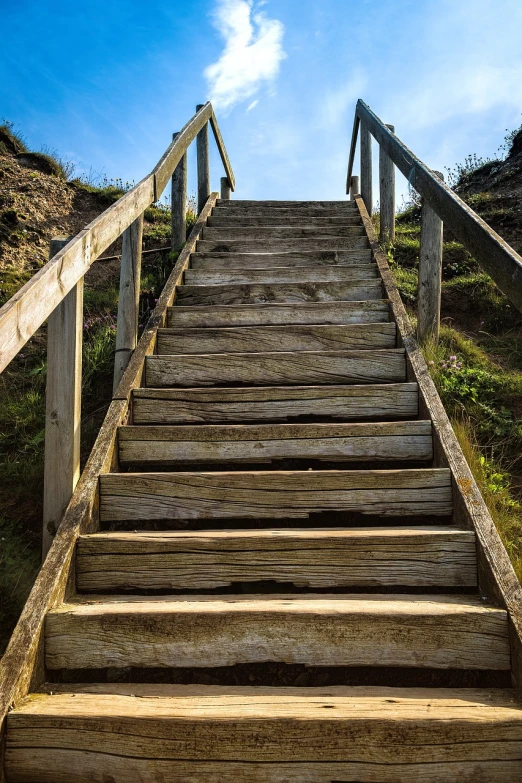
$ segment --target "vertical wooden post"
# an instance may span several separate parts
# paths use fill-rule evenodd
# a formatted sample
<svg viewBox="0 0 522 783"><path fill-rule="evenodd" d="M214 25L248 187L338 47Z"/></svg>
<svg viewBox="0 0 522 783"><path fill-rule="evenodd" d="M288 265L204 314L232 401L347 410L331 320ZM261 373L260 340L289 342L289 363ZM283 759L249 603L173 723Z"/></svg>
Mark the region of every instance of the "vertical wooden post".
<svg viewBox="0 0 522 783"><path fill-rule="evenodd" d="M379 169L380 191L380 243L386 243L393 242L395 238L395 167L393 162L381 146L379 150ZM393 133L395 130L394 125L386 125Z"/></svg>
<svg viewBox="0 0 522 783"><path fill-rule="evenodd" d="M418 317L417 334L420 342L431 339L437 342L439 337L440 321L441 287L443 243L443 222L428 202L424 201L422 208L422 213L419 266L418 305ZM433 172L443 181L443 174L439 172Z"/></svg>
<svg viewBox="0 0 522 783"><path fill-rule="evenodd" d="M174 251L178 250L186 242L186 203L187 181L187 153L185 153L178 164L172 176L171 185L171 217L172 233L171 246ZM173 141L178 134L179 133L173 133Z"/></svg>
<svg viewBox="0 0 522 783"><path fill-rule="evenodd" d="M45 438L42 555L42 561L46 557L63 514L70 500L80 475L81 393L82 366L83 295L83 279L76 284L48 318ZM50 241L50 259L69 242L69 238L57 237Z"/></svg>
<svg viewBox="0 0 522 783"><path fill-rule="evenodd" d="M349 196L350 200L354 200L355 195L360 193L360 181L359 176L353 175L350 180L350 194Z"/></svg>
<svg viewBox="0 0 522 783"><path fill-rule="evenodd" d="M231 188L230 183L227 177L221 177L220 181L221 191L220 196L222 200L231 200Z"/></svg>
<svg viewBox="0 0 522 783"><path fill-rule="evenodd" d="M361 195L369 215L371 216L373 207L372 186L372 138L368 127L361 121L360 130L361 175Z"/></svg>
<svg viewBox="0 0 522 783"><path fill-rule="evenodd" d="M143 213L123 232L120 279L114 371L113 390L116 389L127 366L137 343L139 296L140 290L143 226Z"/></svg>
<svg viewBox="0 0 522 783"><path fill-rule="evenodd" d="M209 146L208 121L197 135L197 163L198 185L198 214L202 211L210 194L210 169ZM201 104L196 107L197 112L204 106Z"/></svg>

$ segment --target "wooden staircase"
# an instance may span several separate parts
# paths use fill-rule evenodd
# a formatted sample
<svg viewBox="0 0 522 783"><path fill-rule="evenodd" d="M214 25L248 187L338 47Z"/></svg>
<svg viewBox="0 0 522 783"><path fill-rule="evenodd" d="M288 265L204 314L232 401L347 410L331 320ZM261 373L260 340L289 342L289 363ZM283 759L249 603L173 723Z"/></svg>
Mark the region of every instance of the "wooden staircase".
<svg viewBox="0 0 522 783"><path fill-rule="evenodd" d="M405 345L400 303L359 198L350 202L218 201L202 231L164 327L158 329L155 352L145 358L142 386L132 393L132 419L118 429L116 468L100 475L100 532L79 536L75 554L76 592L46 615L44 652L48 683L11 711L7 720L6 773L8 783L348 783L508 781L522 780L522 705L512 684L508 613L492 595L487 600L478 589L476 536L459 511L461 483L444 456L433 413L441 403L419 395L420 376Z"/></svg>

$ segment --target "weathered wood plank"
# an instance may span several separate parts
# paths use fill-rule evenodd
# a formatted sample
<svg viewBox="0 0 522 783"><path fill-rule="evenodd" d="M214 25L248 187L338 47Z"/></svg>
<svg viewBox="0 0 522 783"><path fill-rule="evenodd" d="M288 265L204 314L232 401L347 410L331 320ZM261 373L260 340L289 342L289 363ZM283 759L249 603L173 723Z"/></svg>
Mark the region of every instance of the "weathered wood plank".
<svg viewBox="0 0 522 783"><path fill-rule="evenodd" d="M133 389L141 385L144 371L144 364L145 356L153 352L155 347L158 327L165 325L169 306L173 303L176 290L189 263L191 253L204 223L215 202L217 194L212 194L193 227L189 237L178 258L161 293L158 301L143 331L136 349L117 389L113 394L113 399L124 399L129 401Z"/></svg>
<svg viewBox="0 0 522 783"><path fill-rule="evenodd" d="M211 328L256 325L307 325L334 324L341 325L378 323L389 322L389 309L387 301L381 300L351 302L345 301L322 302L278 303L239 304L218 306L185 306L177 305L169 309L167 323L170 328L194 327Z"/></svg>
<svg viewBox="0 0 522 783"><path fill-rule="evenodd" d="M191 269L199 269L264 268L301 266L310 267L346 265L351 264L357 265L370 264L372 260L371 251L367 250L339 251L322 251L294 253L290 252L280 253L232 253L193 253L191 257Z"/></svg>
<svg viewBox="0 0 522 783"><path fill-rule="evenodd" d="M255 200L235 199L229 204L223 201L218 201L218 207L222 207L227 209L236 208L252 207L261 209L270 208L285 208L294 209L309 208L322 210L323 209L327 210L336 208L344 210L348 210L353 209L353 204L346 200L337 201L313 200L302 201L298 200Z"/></svg>
<svg viewBox="0 0 522 783"><path fill-rule="evenodd" d="M433 382L397 289L393 276L376 238L371 219L367 214L361 199L356 200L368 233L375 259L379 266L387 294L392 302L394 314L408 358L412 376L418 380L422 407L433 422L436 456L436 464L449 465L454 477L455 515L460 524L476 531L480 588L485 595L492 596L509 610L513 678L518 688L522 686L522 614L520 610L522 603L522 588L487 507L470 470Z"/></svg>
<svg viewBox="0 0 522 783"><path fill-rule="evenodd" d="M218 150L221 158L228 182L230 191L235 191L235 178L222 136L214 112L212 112L209 120L212 128ZM227 198L231 198L229 194Z"/></svg>
<svg viewBox="0 0 522 783"><path fill-rule="evenodd" d="M105 783L111 777L119 783L149 783L151 779L172 780L265 783L331 783L332 779L382 783L385 769L386 783L439 783L452 780L474 783L479 780L509 783L517 779L522 761L522 711L519 698L513 690L346 687L314 688L224 688L208 686L189 686L122 684L53 686L51 695L40 693L10 714L6 770L12 783Z"/></svg>
<svg viewBox="0 0 522 783"><path fill-rule="evenodd" d="M468 249L503 292L515 305L518 309L522 311L522 257L512 248L449 187L444 183L413 154L395 135L390 132L373 112L363 101L358 100L356 112L361 119L370 129L374 137L398 168L421 195L424 196L452 234Z"/></svg>
<svg viewBox="0 0 522 783"><path fill-rule="evenodd" d="M157 354L181 354L250 352L339 350L361 348L394 348L396 343L396 326L392 323L328 325L299 325L215 328L187 328L162 329L158 330Z"/></svg>
<svg viewBox="0 0 522 783"><path fill-rule="evenodd" d="M405 666L450 669L477 669L505 670L510 668L507 616L504 610L485 605L479 597L447 595L389 595L287 594L283 596L273 595L169 596L147 597L133 596L112 598L107 596L66 604L49 611L45 628L45 658L48 669L93 669L109 667L210 667L270 661L320 666Z"/></svg>
<svg viewBox="0 0 522 783"><path fill-rule="evenodd" d="M203 230L203 240L212 241L226 241L231 240L238 241L269 240L280 239L285 241L297 238L302 239L323 240L327 244L331 238L337 239L341 238L360 237L364 236L364 229L362 225L342 226L337 225L333 226L329 225L324 227L318 226L307 227L300 225L287 226L283 224L279 226L274 225L262 227L255 226L251 227L233 224L225 227L208 227Z"/></svg>
<svg viewBox="0 0 522 783"><path fill-rule="evenodd" d="M428 461L433 457L430 421L395 423L323 424L275 424L252 426L168 426L154 427L132 426L121 427L119 431L119 458L122 465L159 465L163 468L173 466L180 462L264 462L281 459L292 459L344 461Z"/></svg>
<svg viewBox="0 0 522 783"><path fill-rule="evenodd" d="M252 217L246 210L243 216L242 211L238 210L229 215L230 210L222 211L214 210L212 216L207 220L207 225L212 227L259 226L274 226L279 218L277 214L272 217ZM302 215L295 216L285 215L281 222L281 225L289 226L310 227L316 226L321 227L333 227L338 226L361 225L361 220L359 214L355 213L342 216L311 216L307 217Z"/></svg>
<svg viewBox="0 0 522 783"><path fill-rule="evenodd" d="M477 583L475 540L473 532L435 526L431 527L401 527L334 529L291 529L158 532L112 532L82 536L77 543L76 570L78 590L85 592L112 592L130 590L161 590L216 589L236 583L268 580L310 587L331 588L335 586L474 587Z"/></svg>
<svg viewBox="0 0 522 783"><path fill-rule="evenodd" d="M377 267L373 264L362 264L364 265L324 266L318 268L304 267L261 268L261 269L252 268L228 270L224 269L218 270L205 269L196 270L188 269L184 276L184 283L192 285L217 285L252 284L259 283L264 284L314 282L338 282L362 280L367 280L378 276Z"/></svg>
<svg viewBox="0 0 522 783"><path fill-rule="evenodd" d="M332 779L382 783L384 769L387 783L439 783L451 780L473 783L479 779L507 783L517 779L522 761L522 711L519 698L513 690L346 687L314 688L226 688L203 686L109 684L105 685L51 685L52 695L39 694L9 715L7 770L10 783L102 783L112 777L120 783L149 783L151 776L158 780L177 780L264 783L331 783Z"/></svg>
<svg viewBox="0 0 522 783"><path fill-rule="evenodd" d="M203 125L198 133L196 141L197 147L197 170L198 192L198 215L202 211L211 193L210 178L210 160L209 143L208 122ZM197 113L205 107L201 104L196 107Z"/></svg>
<svg viewBox="0 0 522 783"><path fill-rule="evenodd" d="M382 285L380 279L334 282L314 282L267 284L213 285L209 286L199 285L180 285L177 290L176 303L183 305L216 305L270 303L289 303L337 301L358 301L374 299L382 299Z"/></svg>
<svg viewBox="0 0 522 783"><path fill-rule="evenodd" d="M272 218L302 218L306 221L309 218L338 218L345 219L353 217L358 217L358 212L355 206L354 202L346 202L346 206L329 208L301 207L302 206L283 207L237 206L237 201L235 200L230 202L227 206L223 206L224 202L219 201L213 212L213 216L217 217L244 218L248 217L274 219Z"/></svg>
<svg viewBox="0 0 522 783"><path fill-rule="evenodd" d="M62 517L74 491L80 475L80 452L81 418L83 312L83 299L84 283L81 279L66 296L51 315L48 322L47 353L44 477L42 544L42 561L46 557ZM66 244L67 240L56 239L51 241L50 250L51 257Z"/></svg>
<svg viewBox="0 0 522 783"><path fill-rule="evenodd" d="M403 349L376 349L368 350L322 351L253 353L146 356L145 375L147 386L158 388L169 386L201 386L221 384L281 385L401 382L406 380L405 356Z"/></svg>
<svg viewBox="0 0 522 783"><path fill-rule="evenodd" d="M329 510L350 511L383 516L422 515L448 516L452 510L450 474L447 469L403 469L405 470L244 472L188 473L108 474L100 477L101 504L101 519L105 522L129 520L138 521L168 519L275 518L306 518L310 514Z"/></svg>
<svg viewBox="0 0 522 783"><path fill-rule="evenodd" d="M262 387L179 389L135 389L133 396L133 419L136 424L163 424L268 421L286 420L302 416L312 416L348 420L416 417L418 413L418 389L416 383L378 385L328 386Z"/></svg>
<svg viewBox="0 0 522 783"><path fill-rule="evenodd" d="M115 391L129 362L137 343L141 278L143 223L144 217L142 213L123 234L121 260L116 340L113 382L113 391Z"/></svg>
<svg viewBox="0 0 522 783"><path fill-rule="evenodd" d="M254 252L313 251L331 250L346 251L368 248L368 241L366 236L340 237L329 236L320 238L306 237L284 238L242 239L200 240L197 244L197 252L237 252L250 253Z"/></svg>

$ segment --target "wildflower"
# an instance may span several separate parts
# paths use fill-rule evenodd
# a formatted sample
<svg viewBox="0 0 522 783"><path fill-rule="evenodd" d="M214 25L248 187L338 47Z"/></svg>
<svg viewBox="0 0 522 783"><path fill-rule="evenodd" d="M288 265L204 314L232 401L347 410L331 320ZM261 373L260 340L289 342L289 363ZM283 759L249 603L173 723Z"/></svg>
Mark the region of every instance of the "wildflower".
<svg viewBox="0 0 522 783"><path fill-rule="evenodd" d="M434 366L435 364L436 363L432 360L431 359L428 363L429 366Z"/></svg>

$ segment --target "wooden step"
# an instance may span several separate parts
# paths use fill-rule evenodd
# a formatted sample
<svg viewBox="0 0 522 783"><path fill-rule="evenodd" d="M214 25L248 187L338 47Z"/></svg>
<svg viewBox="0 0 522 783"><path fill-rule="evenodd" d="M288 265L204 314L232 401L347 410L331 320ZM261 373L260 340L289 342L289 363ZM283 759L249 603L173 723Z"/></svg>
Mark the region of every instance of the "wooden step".
<svg viewBox="0 0 522 783"><path fill-rule="evenodd" d="M506 611L486 604L480 597L455 595L331 594L211 595L89 597L49 610L45 627L45 664L48 669L96 669L110 667L214 667L271 661L320 666L425 667L447 669L510 670L510 652Z"/></svg>
<svg viewBox="0 0 522 783"><path fill-rule="evenodd" d="M327 325L300 325L211 328L170 328L158 330L157 354L229 353L240 352L248 353L282 351L309 351L353 349L394 348L396 344L396 325L392 323L371 323L371 324Z"/></svg>
<svg viewBox="0 0 522 783"><path fill-rule="evenodd" d="M407 422L333 424L293 424L182 426L122 426L118 428L119 458L121 466L154 464L169 467L181 462L268 462L272 460L293 459L343 461L425 461L433 459L431 421L411 421Z"/></svg>
<svg viewBox="0 0 522 783"><path fill-rule="evenodd" d="M252 268L228 270L224 269L216 270L205 269L199 270L188 269L184 275L184 283L192 285L217 285L252 284L256 283L267 284L313 282L335 282L365 280L378 277L378 270L376 264L365 264L363 265L355 265L320 267L315 269L308 267Z"/></svg>
<svg viewBox="0 0 522 783"><path fill-rule="evenodd" d="M180 355L159 356L155 355L146 357L145 370L146 385L155 388L165 387L223 385L287 385L401 382L406 381L406 362L404 349L377 349L367 350L280 352Z"/></svg>
<svg viewBox="0 0 522 783"><path fill-rule="evenodd" d="M290 303L340 301L359 301L383 298L383 290L380 278L364 280L337 282L313 282L268 284L218 285L181 285L176 290L176 303L183 305L217 305L271 303Z"/></svg>
<svg viewBox="0 0 522 783"><path fill-rule="evenodd" d="M512 783L519 779L522 760L522 705L517 691L509 689L354 687L298 688L196 686L131 684L61 685L52 683L45 693L33 694L7 715L6 775L9 783L148 783L152 781L206 783L328 783L343 781L402 783L474 783L483 782Z"/></svg>
<svg viewBox="0 0 522 783"><path fill-rule="evenodd" d="M281 225L289 226L301 226L310 227L314 226L323 227L327 226L332 227L352 225L362 225L362 220L359 214L350 212L342 216L305 216L301 215L295 216L286 215ZM271 226L276 225L276 221L281 219L278 215L261 217L254 217L240 214L237 210L230 214L230 210L223 210L217 213L213 213L207 220L207 225L213 227L225 227L238 225L245 226Z"/></svg>
<svg viewBox="0 0 522 783"><path fill-rule="evenodd" d="M322 240L327 243L330 238L337 239L348 237L360 237L365 236L365 230L362 224L347 226L334 225L320 226L305 226L301 225L287 226L282 222L280 226L251 227L234 224L222 227L205 227L202 231L202 240L213 241L227 241L231 240L238 241L269 240L280 239L284 241L297 238L302 239Z"/></svg>
<svg viewBox="0 0 522 783"><path fill-rule="evenodd" d="M210 306L201 305L177 306L168 309L168 327L197 327L208 328L258 325L339 324L337 325L380 323L390 321L389 301L375 299L374 300L350 302L321 302L241 304Z"/></svg>
<svg viewBox="0 0 522 783"><path fill-rule="evenodd" d="M241 200L237 199L229 200L220 200L216 201L216 208L223 208L228 210L241 209L248 207L252 207L260 209L274 208L277 209L283 208L298 209L309 209L328 210L336 208L351 211L358 211L355 201L342 200L338 201L328 200L257 200Z"/></svg>
<svg viewBox="0 0 522 783"><path fill-rule="evenodd" d="M348 251L324 251L291 253L192 253L191 258L191 268L200 269L263 268L306 266L314 268L322 266L354 265L369 264L372 260L372 253L370 249Z"/></svg>
<svg viewBox="0 0 522 783"><path fill-rule="evenodd" d="M197 240L196 252L233 252L250 253L291 251L289 252L335 250L344 251L359 249L365 249L370 246L366 236L337 237L332 236L318 238L289 238L285 239L279 238L208 240Z"/></svg>
<svg viewBox="0 0 522 783"><path fill-rule="evenodd" d="M269 580L314 588L355 587L476 587L477 570L474 532L447 527L411 527L292 529L152 532L116 532L91 534L79 538L76 553L77 589L83 592L114 592L132 590L182 590L223 588L234 584Z"/></svg>
<svg viewBox="0 0 522 783"><path fill-rule="evenodd" d="M265 387L169 389L140 388L133 391L133 420L135 424L165 424L267 421L278 421L310 416L348 420L360 419L411 418L418 416L418 388L416 383L396 383L383 385Z"/></svg>
<svg viewBox="0 0 522 783"><path fill-rule="evenodd" d="M100 518L102 522L160 520L268 518L292 519L307 518L310 514L328 511L346 512L393 517L419 515L449 516L452 512L451 472L445 468L383 470L257 471L234 472L110 473L100 475Z"/></svg>

